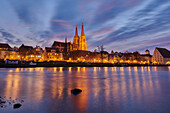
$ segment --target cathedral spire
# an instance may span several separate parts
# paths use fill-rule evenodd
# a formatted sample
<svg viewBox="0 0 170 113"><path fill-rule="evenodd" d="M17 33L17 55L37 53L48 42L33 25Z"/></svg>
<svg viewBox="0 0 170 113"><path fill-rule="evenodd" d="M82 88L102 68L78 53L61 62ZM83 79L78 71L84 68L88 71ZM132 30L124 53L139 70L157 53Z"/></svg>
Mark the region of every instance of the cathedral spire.
<svg viewBox="0 0 170 113"><path fill-rule="evenodd" d="M75 36L73 38L73 50L78 50L79 46L79 38L78 34L77 25L76 26Z"/></svg>
<svg viewBox="0 0 170 113"><path fill-rule="evenodd" d="M67 35L65 38L65 43L67 43Z"/></svg>
<svg viewBox="0 0 170 113"><path fill-rule="evenodd" d="M79 43L79 50L87 51L87 47L86 38L85 36L83 22L82 24L82 29L80 38Z"/></svg>
<svg viewBox="0 0 170 113"><path fill-rule="evenodd" d="M75 36L78 36L77 24L76 27Z"/></svg>
<svg viewBox="0 0 170 113"><path fill-rule="evenodd" d="M83 23L82 22L82 27L81 36L85 36Z"/></svg>

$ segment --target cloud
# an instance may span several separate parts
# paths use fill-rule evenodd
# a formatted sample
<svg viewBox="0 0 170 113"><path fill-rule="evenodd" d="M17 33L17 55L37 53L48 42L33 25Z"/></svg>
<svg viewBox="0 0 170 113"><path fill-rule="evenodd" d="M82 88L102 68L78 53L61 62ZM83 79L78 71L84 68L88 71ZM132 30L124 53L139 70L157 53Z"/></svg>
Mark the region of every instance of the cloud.
<svg viewBox="0 0 170 113"><path fill-rule="evenodd" d="M10 34L14 37L12 38L5 36L0 35L0 42L7 42L13 45L19 45L23 43L34 46L39 45L44 47L46 46L50 46L54 40L58 40L63 41L66 35L70 41L74 37L75 26L78 25L78 30L80 35L81 22L84 22L85 29L87 40L88 45L88 49L93 50L99 45L104 45L107 50L124 51L128 50L131 51L136 50L143 51L145 48L153 50L154 47L159 45L170 49L169 41L170 17L170 4L169 0L127 0L80 0L31 0L1 0L0 9L0 17L0 26L6 33Z"/></svg>

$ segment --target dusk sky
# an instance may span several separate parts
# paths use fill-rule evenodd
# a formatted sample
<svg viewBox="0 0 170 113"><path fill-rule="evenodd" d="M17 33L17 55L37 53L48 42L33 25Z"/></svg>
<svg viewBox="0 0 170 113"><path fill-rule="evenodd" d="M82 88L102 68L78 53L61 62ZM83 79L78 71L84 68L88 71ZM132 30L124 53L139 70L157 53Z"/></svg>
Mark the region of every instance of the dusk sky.
<svg viewBox="0 0 170 113"><path fill-rule="evenodd" d="M84 24L86 37L87 39L87 48L92 51L100 45L104 45L107 51L119 51L123 52L128 51L139 51L142 53L147 49L151 50L152 54L155 47L164 47L170 50L170 0L0 0L0 42L8 43L12 46L19 46L23 43L27 45L35 46L38 45L43 47L52 45L53 41L64 41L65 36L68 36L68 41L72 41L74 34L76 24L78 27L79 36L80 34L82 21Z"/></svg>

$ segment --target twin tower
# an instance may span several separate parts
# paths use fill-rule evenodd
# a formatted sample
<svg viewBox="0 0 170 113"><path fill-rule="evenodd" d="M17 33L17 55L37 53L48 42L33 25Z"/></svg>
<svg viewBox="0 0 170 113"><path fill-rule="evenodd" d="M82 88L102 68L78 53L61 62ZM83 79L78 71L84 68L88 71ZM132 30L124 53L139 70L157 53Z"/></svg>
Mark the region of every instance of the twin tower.
<svg viewBox="0 0 170 113"><path fill-rule="evenodd" d="M77 25L76 27L75 36L73 38L73 51L80 50L87 51L87 47L86 38L85 36L83 24L82 23L82 29L80 38L78 35Z"/></svg>

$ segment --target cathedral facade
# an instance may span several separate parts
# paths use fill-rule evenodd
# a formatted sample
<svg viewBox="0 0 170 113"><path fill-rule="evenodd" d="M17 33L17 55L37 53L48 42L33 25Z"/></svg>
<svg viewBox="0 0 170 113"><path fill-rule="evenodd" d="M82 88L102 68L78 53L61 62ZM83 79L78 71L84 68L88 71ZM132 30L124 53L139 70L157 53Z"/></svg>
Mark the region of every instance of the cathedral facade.
<svg viewBox="0 0 170 113"><path fill-rule="evenodd" d="M75 36L73 38L73 51L79 50L86 51L87 51L87 46L86 39L84 31L84 27L82 23L82 26L81 35L79 38L78 34L77 25L76 27Z"/></svg>

